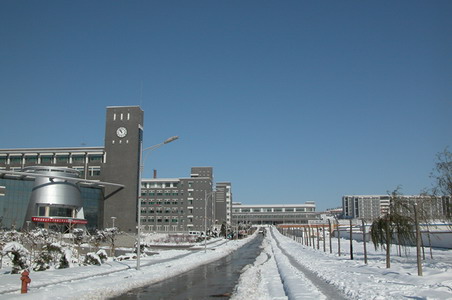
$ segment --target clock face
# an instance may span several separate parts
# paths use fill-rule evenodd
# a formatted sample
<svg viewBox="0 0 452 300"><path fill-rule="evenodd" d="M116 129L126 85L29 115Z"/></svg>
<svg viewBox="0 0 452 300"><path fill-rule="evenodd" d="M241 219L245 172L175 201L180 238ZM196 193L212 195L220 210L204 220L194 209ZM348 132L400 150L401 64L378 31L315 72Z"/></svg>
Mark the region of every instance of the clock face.
<svg viewBox="0 0 452 300"><path fill-rule="evenodd" d="M127 134L127 129L124 127L119 127L116 132L117 136L120 138L122 138L126 136Z"/></svg>

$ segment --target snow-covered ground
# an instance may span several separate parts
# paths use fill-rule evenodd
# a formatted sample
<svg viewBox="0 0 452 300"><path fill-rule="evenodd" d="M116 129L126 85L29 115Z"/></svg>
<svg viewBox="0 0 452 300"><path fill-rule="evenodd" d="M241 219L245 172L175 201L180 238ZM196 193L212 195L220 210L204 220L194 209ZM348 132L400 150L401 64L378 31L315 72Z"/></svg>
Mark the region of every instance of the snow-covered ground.
<svg viewBox="0 0 452 300"><path fill-rule="evenodd" d="M136 260L110 261L99 266L86 266L63 269L49 270L41 272L31 272L30 277L32 281L28 294L20 294L20 274L0 274L0 299L102 299L122 294L132 289L158 282L185 272L198 266L222 258L251 240L249 237L248 239L229 241L218 239L213 243L209 243L205 253L203 244L198 246L199 250L168 250L160 251L159 254L141 258L141 270L136 270Z"/></svg>
<svg viewBox="0 0 452 300"><path fill-rule="evenodd" d="M386 269L385 258L385 253L380 250L376 252L372 244L367 244L368 254L368 265L364 264L363 243L353 242L354 260L350 260L349 249L349 240L341 239L341 257L337 253L337 239L333 239L333 254L329 254L328 239L326 245L326 252L323 252L323 241L321 241L319 250L301 244L288 237L282 235L273 228L265 240L263 254L258 258L253 266L249 266L242 275L236 292L232 298L236 300L255 299L286 299L285 294L290 299L339 299L341 294L347 299L452 299L452 251L433 249L433 260L426 249L426 259L423 263L423 277L417 276L415 248L407 248L408 256L402 251L402 257L397 256L396 246L393 250L391 269ZM331 288L327 287L325 294L323 290L326 282ZM276 282L279 274L282 279ZM300 270L307 270L307 275ZM331 295L337 290L336 296ZM317 285L312 284L312 278Z"/></svg>
<svg viewBox="0 0 452 300"><path fill-rule="evenodd" d="M368 266L363 263L363 243L354 242L354 260L349 260L349 243L346 239L341 242L341 257L337 253L337 239L333 239L333 254L329 254L329 247L325 253L321 241L319 250L304 245L280 234L276 229L272 229L266 235L262 246L263 250L252 265L245 267L235 291L231 298L235 300L264 299L338 299L342 298L349 299L452 299L452 250L434 250L432 260L427 252L424 267L424 277L417 276L415 250L408 248L409 255L400 257L393 253L391 269L386 269L384 251L375 251L372 245L368 244ZM186 250L165 250L156 255L141 258L141 270L135 270L136 261L109 261L101 266L89 266L39 272L32 272L30 276L32 280L28 294L20 295L20 275L0 274L0 299L100 299L122 294L131 289L150 284L178 275L201 264L205 264L225 256L249 241L251 237L240 241L229 241L218 239L215 243L209 244L206 254L200 244L200 251Z"/></svg>

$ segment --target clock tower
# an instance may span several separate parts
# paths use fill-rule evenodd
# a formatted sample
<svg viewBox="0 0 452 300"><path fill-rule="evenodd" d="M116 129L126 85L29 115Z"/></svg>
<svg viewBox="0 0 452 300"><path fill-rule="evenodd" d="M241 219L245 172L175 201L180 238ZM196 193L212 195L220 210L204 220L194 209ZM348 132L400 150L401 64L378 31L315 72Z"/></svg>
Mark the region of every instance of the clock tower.
<svg viewBox="0 0 452 300"><path fill-rule="evenodd" d="M122 231L127 232L135 232L137 224L137 209L141 146L144 114L142 109L138 106L112 106L107 108L105 142L105 162L103 166L102 175L103 181L122 184L126 187L105 200L103 204L103 227L112 227L112 217L116 217L115 225ZM105 195L110 194L110 190L106 187Z"/></svg>

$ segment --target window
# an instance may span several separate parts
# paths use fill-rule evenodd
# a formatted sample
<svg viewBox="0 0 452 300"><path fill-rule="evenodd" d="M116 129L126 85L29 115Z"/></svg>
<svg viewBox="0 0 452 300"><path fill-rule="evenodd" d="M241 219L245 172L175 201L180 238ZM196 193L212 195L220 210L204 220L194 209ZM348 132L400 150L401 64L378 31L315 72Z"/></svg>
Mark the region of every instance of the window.
<svg viewBox="0 0 452 300"><path fill-rule="evenodd" d="M11 156L10 159L10 163L13 164L20 164L22 161L22 157L20 156Z"/></svg>
<svg viewBox="0 0 452 300"><path fill-rule="evenodd" d="M45 206L40 206L38 210L38 216L46 216L45 214L46 208Z"/></svg>
<svg viewBox="0 0 452 300"><path fill-rule="evenodd" d="M88 161L91 162L102 162L102 155L98 154L100 155L89 155L88 157Z"/></svg>
<svg viewBox="0 0 452 300"><path fill-rule="evenodd" d="M100 167L89 167L89 176L100 176L101 172Z"/></svg>
<svg viewBox="0 0 452 300"><path fill-rule="evenodd" d="M5 164L6 162L6 156L0 156L0 164Z"/></svg>
<svg viewBox="0 0 452 300"><path fill-rule="evenodd" d="M69 163L69 155L57 155L56 158L57 163L62 163L66 164Z"/></svg>
<svg viewBox="0 0 452 300"><path fill-rule="evenodd" d="M52 163L53 156L49 155L42 155L41 158L41 164Z"/></svg>
<svg viewBox="0 0 452 300"><path fill-rule="evenodd" d="M85 156L83 155L73 155L72 158L72 162L78 164L83 164L85 161Z"/></svg>
<svg viewBox="0 0 452 300"><path fill-rule="evenodd" d="M38 157L36 156L26 156L25 159L26 163L37 163L38 161Z"/></svg>
<svg viewBox="0 0 452 300"><path fill-rule="evenodd" d="M74 169L78 171L80 173L80 177L82 177L83 179L84 175L84 167L74 167Z"/></svg>
<svg viewBox="0 0 452 300"><path fill-rule="evenodd" d="M71 208L60 207L56 207L50 206L50 211L49 216L69 217L73 217L72 216L73 209Z"/></svg>

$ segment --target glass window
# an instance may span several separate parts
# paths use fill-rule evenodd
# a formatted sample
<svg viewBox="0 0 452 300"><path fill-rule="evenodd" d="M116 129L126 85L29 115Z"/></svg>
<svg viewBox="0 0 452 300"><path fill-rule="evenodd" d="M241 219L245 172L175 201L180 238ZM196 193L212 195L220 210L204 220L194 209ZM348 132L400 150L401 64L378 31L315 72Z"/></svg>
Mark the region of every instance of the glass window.
<svg viewBox="0 0 452 300"><path fill-rule="evenodd" d="M10 162L11 164L15 163L13 164L21 163L22 159L22 157L20 156L11 156L10 158Z"/></svg>
<svg viewBox="0 0 452 300"><path fill-rule="evenodd" d="M101 162L102 160L102 155L98 154L100 155L89 155L88 158L89 162Z"/></svg>
<svg viewBox="0 0 452 300"><path fill-rule="evenodd" d="M51 216L68 217L72 217L73 208L58 207L50 206L50 210L49 215Z"/></svg>
<svg viewBox="0 0 452 300"><path fill-rule="evenodd" d="M53 156L49 155L44 155L42 156L41 157L41 164L50 163L52 163Z"/></svg>
<svg viewBox="0 0 452 300"><path fill-rule="evenodd" d="M57 163L68 163L69 161L69 155L57 155L56 158Z"/></svg>
<svg viewBox="0 0 452 300"><path fill-rule="evenodd" d="M37 163L38 159L38 157L36 156L26 156L25 160L27 164L28 163Z"/></svg>
<svg viewBox="0 0 452 300"><path fill-rule="evenodd" d="M100 167L89 167L89 175L92 176L100 176L101 172Z"/></svg>
<svg viewBox="0 0 452 300"><path fill-rule="evenodd" d="M73 155L72 158L73 163L84 163L85 161L85 156L83 155Z"/></svg>
<svg viewBox="0 0 452 300"><path fill-rule="evenodd" d="M40 206L38 210L38 216L45 216L45 208L46 210L45 206Z"/></svg>

